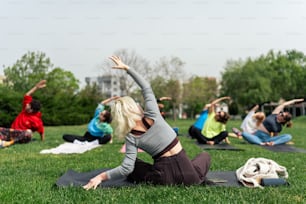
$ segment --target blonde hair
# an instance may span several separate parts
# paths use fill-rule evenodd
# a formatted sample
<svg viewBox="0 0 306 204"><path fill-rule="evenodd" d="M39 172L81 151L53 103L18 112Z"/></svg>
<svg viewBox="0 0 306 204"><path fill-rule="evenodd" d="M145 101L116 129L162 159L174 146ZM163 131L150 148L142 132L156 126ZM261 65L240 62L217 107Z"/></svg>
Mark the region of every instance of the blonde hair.
<svg viewBox="0 0 306 204"><path fill-rule="evenodd" d="M265 118L266 117L264 112L258 112L254 114L253 117L254 118L256 119L256 126L258 126L262 123Z"/></svg>
<svg viewBox="0 0 306 204"><path fill-rule="evenodd" d="M141 120L143 116L143 112L142 110L136 102L132 98L128 96L124 96L117 99L114 103L111 108L111 113L113 117L113 121L115 129L115 134L121 138L125 136L136 126L136 122L137 120Z"/></svg>

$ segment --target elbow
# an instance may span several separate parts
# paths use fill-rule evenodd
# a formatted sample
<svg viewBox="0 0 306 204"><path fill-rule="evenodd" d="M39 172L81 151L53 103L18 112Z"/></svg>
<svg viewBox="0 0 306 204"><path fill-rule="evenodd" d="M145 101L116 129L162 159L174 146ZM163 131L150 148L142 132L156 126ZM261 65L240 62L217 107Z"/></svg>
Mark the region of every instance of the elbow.
<svg viewBox="0 0 306 204"><path fill-rule="evenodd" d="M125 176L127 176L132 173L134 169L134 165L129 165L127 166L122 166L121 170L121 174Z"/></svg>

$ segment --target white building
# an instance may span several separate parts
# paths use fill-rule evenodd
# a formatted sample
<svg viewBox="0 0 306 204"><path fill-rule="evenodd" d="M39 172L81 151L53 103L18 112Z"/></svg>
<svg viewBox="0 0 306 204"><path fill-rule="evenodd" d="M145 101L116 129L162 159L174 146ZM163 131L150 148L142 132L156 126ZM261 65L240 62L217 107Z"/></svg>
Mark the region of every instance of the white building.
<svg viewBox="0 0 306 204"><path fill-rule="evenodd" d="M104 76L92 77L85 77L85 81L87 85L92 85L96 84L98 87L101 93L105 94L107 98L108 97L115 96L120 96L124 95L123 90L121 85L121 81L119 77L114 75L102 75Z"/></svg>

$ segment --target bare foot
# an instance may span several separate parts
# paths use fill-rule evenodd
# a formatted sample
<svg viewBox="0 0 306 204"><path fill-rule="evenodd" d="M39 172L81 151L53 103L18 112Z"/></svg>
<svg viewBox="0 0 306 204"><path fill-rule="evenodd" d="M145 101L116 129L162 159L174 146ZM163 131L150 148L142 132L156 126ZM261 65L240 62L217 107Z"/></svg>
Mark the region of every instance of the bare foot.
<svg viewBox="0 0 306 204"><path fill-rule="evenodd" d="M207 141L207 144L212 145L214 145L214 141Z"/></svg>
<svg viewBox="0 0 306 204"><path fill-rule="evenodd" d="M274 146L274 142L267 142L268 144L266 145L270 146Z"/></svg>
<svg viewBox="0 0 306 204"><path fill-rule="evenodd" d="M230 144L231 143L229 139L227 138L224 139L225 143Z"/></svg>

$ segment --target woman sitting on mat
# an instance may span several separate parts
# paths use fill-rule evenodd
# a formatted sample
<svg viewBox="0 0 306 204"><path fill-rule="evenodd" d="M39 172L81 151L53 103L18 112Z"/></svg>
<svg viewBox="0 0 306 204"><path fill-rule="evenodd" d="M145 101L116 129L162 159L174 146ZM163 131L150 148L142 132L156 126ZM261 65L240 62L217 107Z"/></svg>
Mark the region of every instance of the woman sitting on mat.
<svg viewBox="0 0 306 204"><path fill-rule="evenodd" d="M117 179L126 177L130 181L138 183L141 182L166 185L179 184L189 185L203 183L210 166L210 157L207 152L202 152L192 160L189 159L175 133L169 124L165 121L160 113L155 96L149 83L143 79L140 75L124 63L116 55L109 58L117 65L112 68L124 70L130 75L141 88L145 104L144 110L129 96L122 97L116 100L112 107L112 115L114 118L115 131L117 136L125 136L126 150L125 158L120 166L102 173L91 179L83 188L87 190L92 188L95 189L103 181L111 179ZM147 163L137 158L137 149L140 148L152 156L154 160L153 164Z"/></svg>
<svg viewBox="0 0 306 204"><path fill-rule="evenodd" d="M228 120L230 117L228 113L224 111L220 111L216 112L216 105L221 101L226 100L230 100L230 97L221 97L211 102L211 104L208 111L208 117L201 132L203 134L196 138L199 143L202 144L207 144L212 145L217 144L224 140L226 140L228 144L229 142L227 139L228 133L226 130L226 124Z"/></svg>
<svg viewBox="0 0 306 204"><path fill-rule="evenodd" d="M111 114L109 111L105 110L105 105L113 100L119 98L118 96L114 96L112 97L102 101L103 102L99 103L95 111L94 116L91 120L87 127L87 131L85 132L84 136L81 136L66 134L63 135L63 139L68 142L74 142L74 140L77 140L83 142L88 141L86 142L91 142L95 140L98 140L99 144L105 144L109 142L112 143L112 137L113 129L110 124L112 120Z"/></svg>
<svg viewBox="0 0 306 204"><path fill-rule="evenodd" d="M304 99L294 99L289 101L288 101L281 104L274 109L271 115L270 115L259 125L258 129L254 134L250 134L246 132L242 133L243 138L250 143L260 145L266 145L271 146L275 145L284 144L288 142L293 138L290 134L285 134L279 135L279 134L282 130L282 126L286 125L287 127L291 127L292 123L291 122L292 115L288 112L284 112L283 109L287 106L295 103L304 101Z"/></svg>
<svg viewBox="0 0 306 204"><path fill-rule="evenodd" d="M245 132L250 134L254 134L257 130L260 125L266 117L264 112L258 111L259 112L255 112L258 110L259 106L259 105L255 104L257 105L253 106L244 119L240 127L243 130L241 131L235 127L231 130L240 138L242 138L242 132Z"/></svg>

